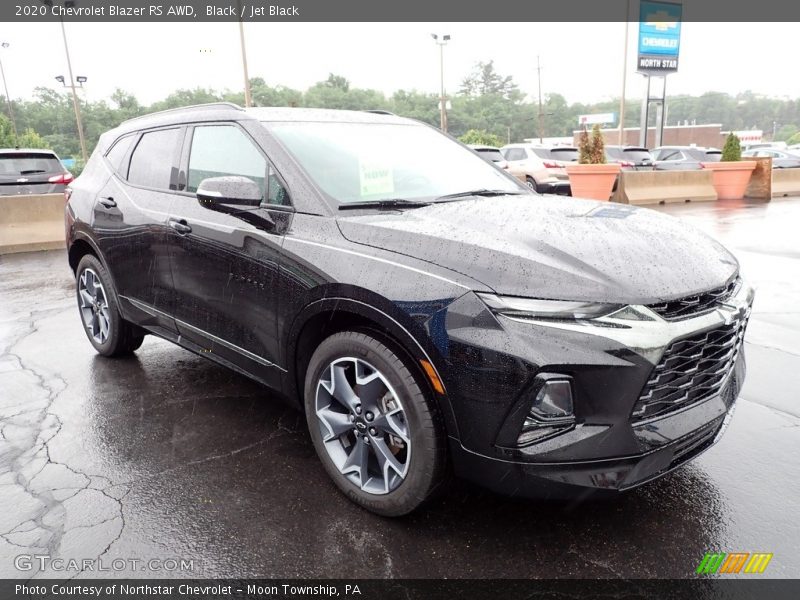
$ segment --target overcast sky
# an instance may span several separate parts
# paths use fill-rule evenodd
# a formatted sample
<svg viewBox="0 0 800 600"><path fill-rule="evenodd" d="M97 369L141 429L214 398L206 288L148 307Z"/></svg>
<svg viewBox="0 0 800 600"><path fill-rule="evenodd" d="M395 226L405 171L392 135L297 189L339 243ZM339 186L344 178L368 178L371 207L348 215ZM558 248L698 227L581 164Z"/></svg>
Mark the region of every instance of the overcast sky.
<svg viewBox="0 0 800 600"><path fill-rule="evenodd" d="M448 91L454 91L475 62L493 60L500 73L512 76L525 94L536 97L536 56L541 55L543 93L559 92L570 102L592 102L620 95L625 23L588 23L443 24L439 23L245 23L250 77L261 76L271 85L283 85L303 90L333 72L347 77L354 86L374 88L389 94L400 88L437 92L439 79L438 50L429 33L449 33L453 38L445 50L445 80ZM146 105L179 88L204 87L242 89L238 23L66 23L74 74L88 76L87 100L107 98L117 86L132 92ZM800 81L791 67L797 54L796 23L683 23L679 72L668 77L668 94L720 91L734 93L749 89L770 96L800 98ZM29 98L35 86L58 86L53 77L67 72L59 23L0 23L0 40L11 43L1 54L11 97ZM628 98L643 96L643 78L634 72L638 23L631 23L628 64Z"/></svg>

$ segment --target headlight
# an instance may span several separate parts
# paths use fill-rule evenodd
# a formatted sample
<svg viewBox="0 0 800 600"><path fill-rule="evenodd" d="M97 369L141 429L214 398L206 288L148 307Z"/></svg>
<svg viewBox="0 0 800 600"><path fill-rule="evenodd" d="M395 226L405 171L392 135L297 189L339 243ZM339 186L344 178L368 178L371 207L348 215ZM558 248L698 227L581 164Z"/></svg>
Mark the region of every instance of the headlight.
<svg viewBox="0 0 800 600"><path fill-rule="evenodd" d="M517 316L530 318L570 320L591 319L608 315L620 309L623 305L615 304L572 301L550 300L505 296L482 293L476 293L494 313L510 316Z"/></svg>

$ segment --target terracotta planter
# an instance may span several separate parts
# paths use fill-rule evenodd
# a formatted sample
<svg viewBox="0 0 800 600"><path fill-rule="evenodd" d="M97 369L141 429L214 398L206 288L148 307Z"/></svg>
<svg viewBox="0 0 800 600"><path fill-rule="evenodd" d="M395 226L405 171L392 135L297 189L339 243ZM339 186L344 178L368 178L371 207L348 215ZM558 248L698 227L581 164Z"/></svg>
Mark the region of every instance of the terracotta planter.
<svg viewBox="0 0 800 600"><path fill-rule="evenodd" d="M615 163L609 164L580 164L570 165L566 167L569 178L572 196L579 198L585 198L608 201L611 195L614 184L620 170L620 165Z"/></svg>
<svg viewBox="0 0 800 600"><path fill-rule="evenodd" d="M712 171L712 181L719 199L728 200L739 199L743 198L749 182L752 172L756 166L756 161L735 161L731 162L705 162L701 163L704 168Z"/></svg>

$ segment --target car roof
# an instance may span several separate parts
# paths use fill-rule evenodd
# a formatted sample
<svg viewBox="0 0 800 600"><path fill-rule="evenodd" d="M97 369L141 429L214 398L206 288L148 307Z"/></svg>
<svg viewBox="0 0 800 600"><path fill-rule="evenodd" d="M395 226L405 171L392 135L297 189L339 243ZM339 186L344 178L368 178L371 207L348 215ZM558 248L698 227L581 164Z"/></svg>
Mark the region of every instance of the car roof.
<svg viewBox="0 0 800 600"><path fill-rule="evenodd" d="M0 154L12 154L33 153L48 154L57 157L54 151L48 149L34 148L27 149L25 148L0 148Z"/></svg>
<svg viewBox="0 0 800 600"><path fill-rule="evenodd" d="M494 146L485 145L477 144L468 144L468 147L474 150L486 150L499 151L499 148Z"/></svg>
<svg viewBox="0 0 800 600"><path fill-rule="evenodd" d="M267 107L243 108L235 104L226 102L218 102L164 110L133 118L122 123L117 129L119 134L159 126L211 120L251 120L275 122L342 122L415 124L413 120L399 117L385 111L366 111L281 107Z"/></svg>

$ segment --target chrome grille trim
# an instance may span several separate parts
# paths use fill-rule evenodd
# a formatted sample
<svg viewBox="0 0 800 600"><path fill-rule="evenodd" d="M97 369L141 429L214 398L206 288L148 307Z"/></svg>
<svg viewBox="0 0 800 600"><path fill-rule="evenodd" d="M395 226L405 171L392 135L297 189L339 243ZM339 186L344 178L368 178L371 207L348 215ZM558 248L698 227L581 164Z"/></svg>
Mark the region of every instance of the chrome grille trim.
<svg viewBox="0 0 800 600"><path fill-rule="evenodd" d="M699 294L665 302L645 305L651 310L666 320L678 320L693 317L712 310L720 303L733 296L742 280L738 277L725 286Z"/></svg>

